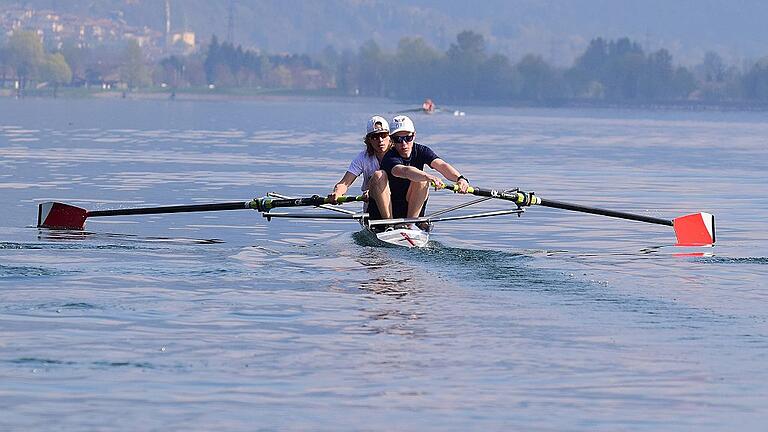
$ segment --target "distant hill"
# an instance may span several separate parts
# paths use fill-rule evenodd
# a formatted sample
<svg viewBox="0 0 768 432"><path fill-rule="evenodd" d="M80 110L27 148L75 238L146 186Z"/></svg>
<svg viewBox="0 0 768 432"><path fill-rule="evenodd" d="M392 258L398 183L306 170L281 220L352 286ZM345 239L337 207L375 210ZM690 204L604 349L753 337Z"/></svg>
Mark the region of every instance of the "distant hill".
<svg viewBox="0 0 768 432"><path fill-rule="evenodd" d="M438 49L447 49L460 31L469 29L484 34L490 51L503 53L514 59L531 52L542 55L549 62L566 66L597 36L612 38L627 36L651 50L667 47L680 64L698 64L707 50L714 50L730 63L768 56L768 2L761 0L489 0L475 2L452 0L234 0L234 38L236 44L271 52L315 53L332 44L337 50L356 49L366 40L373 39L385 49L394 50L400 37L421 36ZM15 5L102 17L120 17L132 25L162 29L164 25L164 0L0 0L0 9ZM190 30L197 33L199 41L207 41L214 32L223 40L227 34L229 0L171 0L172 30Z"/></svg>

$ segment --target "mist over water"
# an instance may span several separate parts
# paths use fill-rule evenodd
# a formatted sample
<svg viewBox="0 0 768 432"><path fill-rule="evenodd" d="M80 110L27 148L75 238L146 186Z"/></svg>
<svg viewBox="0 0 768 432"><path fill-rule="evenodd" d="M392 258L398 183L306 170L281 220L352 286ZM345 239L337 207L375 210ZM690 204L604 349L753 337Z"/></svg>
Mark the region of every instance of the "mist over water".
<svg viewBox="0 0 768 432"><path fill-rule="evenodd" d="M768 414L766 279L768 275L766 167L768 126L762 113L668 112L617 110L581 111L462 107L467 116L413 114L418 142L429 145L479 187L519 187L547 198L667 218L704 210L716 215L718 242L714 248L677 248L670 228L544 208L529 208L524 215L437 224L429 249L408 250L370 245L357 236L355 222L267 219L252 211L90 218L84 232L35 229L38 202L59 200L91 210L246 200L272 191L298 196L327 193L362 147L363 126L371 114L391 114L408 107L370 98L351 101L293 99L238 102L57 101L0 99L0 205L0 400L2 429L138 430L173 429L278 430L729 430L763 430ZM444 192L431 193L430 212L471 199ZM487 202L481 209L506 209L505 203Z"/></svg>

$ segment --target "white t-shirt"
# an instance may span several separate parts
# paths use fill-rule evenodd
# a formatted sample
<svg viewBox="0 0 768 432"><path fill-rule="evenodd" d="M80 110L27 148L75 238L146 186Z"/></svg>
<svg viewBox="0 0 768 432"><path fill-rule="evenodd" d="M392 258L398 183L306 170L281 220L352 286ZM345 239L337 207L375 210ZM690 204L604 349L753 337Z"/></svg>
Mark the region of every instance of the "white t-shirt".
<svg viewBox="0 0 768 432"><path fill-rule="evenodd" d="M374 172L380 169L380 164L375 154L369 155L366 150L364 150L356 156L351 162L347 171L357 176L363 175L363 181L361 189L364 192L369 189L369 182Z"/></svg>

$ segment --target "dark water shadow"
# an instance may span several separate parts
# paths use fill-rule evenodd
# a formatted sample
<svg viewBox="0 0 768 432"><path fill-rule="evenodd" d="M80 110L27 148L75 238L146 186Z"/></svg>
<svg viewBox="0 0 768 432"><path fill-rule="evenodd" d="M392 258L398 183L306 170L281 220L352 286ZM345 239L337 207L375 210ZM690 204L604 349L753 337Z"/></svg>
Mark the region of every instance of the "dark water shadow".
<svg viewBox="0 0 768 432"><path fill-rule="evenodd" d="M26 279L40 277L57 276L72 273L75 271L66 271L35 266L9 266L0 264L0 280Z"/></svg>
<svg viewBox="0 0 768 432"><path fill-rule="evenodd" d="M225 243L224 240L214 238L212 239L205 239L182 237L139 236L133 234L113 233L93 232L81 230L58 230L38 229L38 240L55 242L68 241L88 240L99 241L119 241L141 243L184 244L216 244Z"/></svg>

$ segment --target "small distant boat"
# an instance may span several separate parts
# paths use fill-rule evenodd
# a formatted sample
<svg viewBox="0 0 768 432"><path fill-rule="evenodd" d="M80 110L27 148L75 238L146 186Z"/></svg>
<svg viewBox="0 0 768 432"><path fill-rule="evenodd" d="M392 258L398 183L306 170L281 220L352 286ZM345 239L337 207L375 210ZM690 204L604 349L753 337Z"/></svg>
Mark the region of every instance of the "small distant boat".
<svg viewBox="0 0 768 432"><path fill-rule="evenodd" d="M434 114L439 113L448 114L456 116L464 116L467 114L463 111L451 109L444 107L437 107L432 100L428 98L423 102L421 107L417 108L398 111L400 113L409 113L420 112L426 114Z"/></svg>
<svg viewBox="0 0 768 432"><path fill-rule="evenodd" d="M425 100L422 105L422 111L423 109L425 113L434 113L436 109L436 107L434 103L430 98L426 99Z"/></svg>

